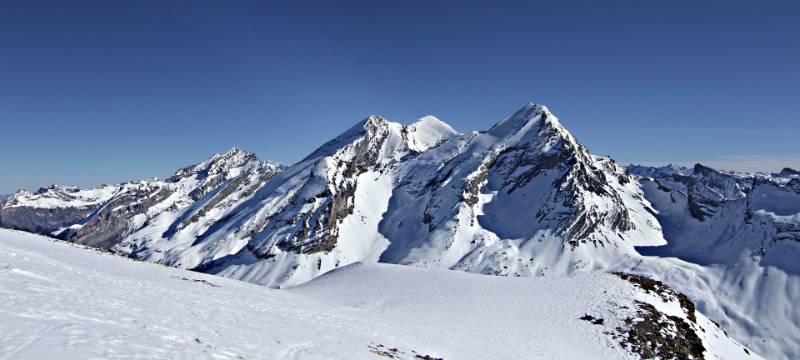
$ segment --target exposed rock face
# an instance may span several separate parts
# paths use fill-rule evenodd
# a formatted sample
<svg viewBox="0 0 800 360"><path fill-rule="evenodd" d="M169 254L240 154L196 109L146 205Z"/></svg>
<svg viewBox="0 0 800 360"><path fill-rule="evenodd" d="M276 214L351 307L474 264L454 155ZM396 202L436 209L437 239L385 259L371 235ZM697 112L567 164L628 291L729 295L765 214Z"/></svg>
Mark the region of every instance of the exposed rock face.
<svg viewBox="0 0 800 360"><path fill-rule="evenodd" d="M689 208L692 216L701 221L705 220L708 217L714 216L723 203L727 201L736 201L745 197L746 188L740 185L734 177L719 173L715 170L700 164L696 164L693 171L693 176L690 178L688 191L689 203Z"/></svg>
<svg viewBox="0 0 800 360"><path fill-rule="evenodd" d="M90 216L82 220L80 226L68 227L55 235L60 238L81 244L106 249L110 248L118 243L126 236L136 230L136 226L132 221L135 216L145 213L150 208L166 199L173 192L159 184L144 183L129 189L126 189L106 203Z"/></svg>
<svg viewBox="0 0 800 360"><path fill-rule="evenodd" d="M622 273L614 274L629 282L646 293L656 296L666 303L677 303L682 310L679 315L666 314L651 303L640 301L634 301L635 315L624 320L624 325L617 327L612 335L619 340L621 346L645 359L655 358L662 359L704 359L706 351L703 341L698 334L707 332L699 323L694 304L684 295L672 289L660 281L653 280L645 277Z"/></svg>
<svg viewBox="0 0 800 360"><path fill-rule="evenodd" d="M287 204L272 214L270 219L257 231L265 237L257 242L251 242L250 247L256 256L266 258L271 257L271 251L278 250L304 254L311 254L321 252L330 252L336 246L342 220L353 213L355 191L358 185L357 178L365 172L376 167L380 161L380 153L390 133L389 124L384 118L372 116L345 135L350 143L336 142L341 146L327 156L324 152L324 146L304 162L314 162L314 170L309 176L315 181L307 181ZM355 135L355 139L348 138Z"/></svg>
<svg viewBox="0 0 800 360"><path fill-rule="evenodd" d="M64 208L40 208L28 206L15 206L0 209L0 227L20 230L44 234L48 234L61 228L78 222L83 219L94 211L94 207L88 206Z"/></svg>

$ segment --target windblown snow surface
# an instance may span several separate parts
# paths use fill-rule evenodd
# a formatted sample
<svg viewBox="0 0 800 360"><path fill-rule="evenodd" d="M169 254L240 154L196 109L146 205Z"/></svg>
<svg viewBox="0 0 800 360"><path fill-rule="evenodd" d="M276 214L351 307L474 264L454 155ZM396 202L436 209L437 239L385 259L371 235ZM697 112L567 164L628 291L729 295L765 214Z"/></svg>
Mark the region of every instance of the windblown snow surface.
<svg viewBox="0 0 800 360"><path fill-rule="evenodd" d="M131 260L68 243L18 231L0 229L0 359L290 359L418 359L433 358L456 359L638 359L609 334L633 313L636 304L649 304L665 314L685 320L690 317L679 304L645 292L617 276L604 273L589 273L568 277L511 278L384 264L356 264L339 269L298 287L279 290L215 276ZM695 325L707 359L758 359L698 312ZM600 324L580 318L588 315L604 320Z"/></svg>

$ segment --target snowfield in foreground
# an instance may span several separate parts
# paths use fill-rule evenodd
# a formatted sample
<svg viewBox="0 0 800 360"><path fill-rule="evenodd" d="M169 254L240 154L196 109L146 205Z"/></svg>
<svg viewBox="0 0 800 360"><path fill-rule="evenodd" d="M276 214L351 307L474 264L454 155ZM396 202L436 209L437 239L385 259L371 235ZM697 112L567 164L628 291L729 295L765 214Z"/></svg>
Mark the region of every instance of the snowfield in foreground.
<svg viewBox="0 0 800 360"><path fill-rule="evenodd" d="M648 325L657 324L668 337L675 329L671 324L685 324L699 342L686 344L696 350L699 343L706 359L758 358L699 313L688 311L669 290L645 291L644 287L611 274L589 273L572 277L510 278L384 264L352 265L295 288L277 290L225 278L136 261L18 231L0 229L0 359L86 359L90 358L181 359L435 359L576 359L599 358L616 359L639 358L633 351ZM658 351L670 351L666 346L684 343L685 335L662 343ZM639 330L614 333L618 327ZM647 323L648 316L655 314L655 323Z"/></svg>

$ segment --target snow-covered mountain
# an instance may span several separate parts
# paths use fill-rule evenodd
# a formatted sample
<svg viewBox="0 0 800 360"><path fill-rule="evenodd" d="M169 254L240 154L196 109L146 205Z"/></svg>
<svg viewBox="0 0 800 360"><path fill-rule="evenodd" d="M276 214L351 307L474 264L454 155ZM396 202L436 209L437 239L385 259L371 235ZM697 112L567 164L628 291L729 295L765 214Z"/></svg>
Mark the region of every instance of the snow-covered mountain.
<svg viewBox="0 0 800 360"><path fill-rule="evenodd" d="M686 298L662 284L626 275L588 273L569 278L545 277L531 279L488 276L384 264L352 264L296 288L276 290L232 280L110 256L32 234L0 229L0 353L7 359L346 359L629 359L650 358L761 359L758 355L725 334L717 325L697 311Z"/></svg>
<svg viewBox="0 0 800 360"><path fill-rule="evenodd" d="M235 149L179 171L168 180L150 180L86 190L59 187L15 194L0 205L0 226L47 234L142 260L278 287L295 286L352 263L392 263L516 277L576 275L612 271L641 274L658 279L684 293L739 340L769 358L789 358L800 352L800 311L790 306L800 300L800 268L796 263L800 241L800 176L790 168L773 175L720 172L698 164L695 168L620 166L613 159L591 155L545 106L529 104L485 131L461 134L432 115L406 126L372 115L318 148L298 163L287 167L256 159L254 155Z"/></svg>

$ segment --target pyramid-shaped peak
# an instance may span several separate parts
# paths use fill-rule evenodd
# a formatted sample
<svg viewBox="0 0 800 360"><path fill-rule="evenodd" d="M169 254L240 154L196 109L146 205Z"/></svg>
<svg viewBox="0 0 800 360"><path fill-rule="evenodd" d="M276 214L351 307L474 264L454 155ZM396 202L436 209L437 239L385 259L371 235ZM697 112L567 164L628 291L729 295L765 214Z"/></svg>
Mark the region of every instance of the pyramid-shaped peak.
<svg viewBox="0 0 800 360"><path fill-rule="evenodd" d="M244 150L238 147L234 147L224 153L216 153L206 160L197 164L188 166L177 170L173 176L167 179L167 181L173 182L178 180L183 177L192 176L201 173L216 173L225 172L231 169L240 167L245 165L249 162L257 162L259 161L255 154Z"/></svg>
<svg viewBox="0 0 800 360"><path fill-rule="evenodd" d="M374 114L358 122L353 126L338 136L337 138L345 137L352 138L356 138L361 136L366 132L373 131L376 129L384 127L392 123L383 116Z"/></svg>
<svg viewBox="0 0 800 360"><path fill-rule="evenodd" d="M325 143L303 159L300 162L331 155L339 149L355 141L369 133L374 133L383 128L389 126L390 122L383 116L373 114L358 122L354 125L331 140Z"/></svg>
<svg viewBox="0 0 800 360"><path fill-rule="evenodd" d="M369 116L364 120L355 126L356 127L360 126L361 128L366 129L373 127L381 126L388 123L388 121L384 116L374 114Z"/></svg>
<svg viewBox="0 0 800 360"><path fill-rule="evenodd" d="M235 146L229 150L222 154L216 153L206 162L210 166L221 166L225 167L236 166L240 166L244 162L250 159L254 159L256 158L255 154L244 150L239 147Z"/></svg>
<svg viewBox="0 0 800 360"><path fill-rule="evenodd" d="M515 112L510 118L525 119L530 119L540 114L545 114L552 115L548 107L542 104L538 104L533 102L530 102Z"/></svg>
<svg viewBox="0 0 800 360"><path fill-rule="evenodd" d="M783 177L787 177L800 176L800 171L793 169L789 167L784 167L778 174L778 176Z"/></svg>
<svg viewBox="0 0 800 360"><path fill-rule="evenodd" d="M494 126L487 131L491 135L500 138L516 137L520 140L531 140L540 136L549 136L556 134L561 137L574 141L572 135L565 129L556 116L552 114L546 106L534 103L528 103L510 116L494 125Z"/></svg>
<svg viewBox="0 0 800 360"><path fill-rule="evenodd" d="M237 146L235 146L230 149L224 153L220 154L215 154L214 158L228 158L251 155L252 153L249 152L244 150Z"/></svg>
<svg viewBox="0 0 800 360"><path fill-rule="evenodd" d="M692 173L696 175L707 176L718 175L719 173L718 171L710 167L704 165L700 163L696 163L693 168Z"/></svg>
<svg viewBox="0 0 800 360"><path fill-rule="evenodd" d="M224 155L233 155L241 153L246 153L246 151L242 150L240 147L236 146L234 146L225 153Z"/></svg>

